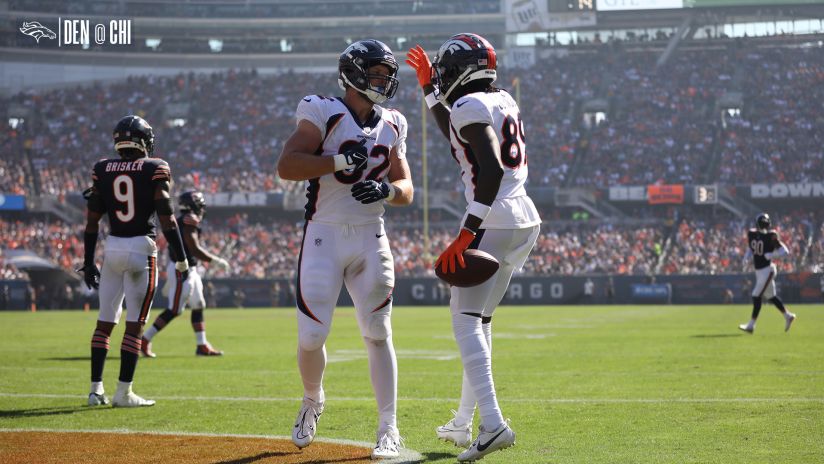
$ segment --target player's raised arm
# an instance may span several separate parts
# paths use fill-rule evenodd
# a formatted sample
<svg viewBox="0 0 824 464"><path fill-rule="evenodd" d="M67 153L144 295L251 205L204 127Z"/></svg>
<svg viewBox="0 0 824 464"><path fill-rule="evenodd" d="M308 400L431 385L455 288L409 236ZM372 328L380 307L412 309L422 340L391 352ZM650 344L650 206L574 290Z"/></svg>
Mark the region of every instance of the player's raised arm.
<svg viewBox="0 0 824 464"><path fill-rule="evenodd" d="M426 103L434 117L439 128L444 136L449 140L449 119L450 111L436 96L436 90L431 81L432 71L432 65L425 51L420 45L416 45L415 47L409 50L406 63L415 70L418 81L423 91Z"/></svg>

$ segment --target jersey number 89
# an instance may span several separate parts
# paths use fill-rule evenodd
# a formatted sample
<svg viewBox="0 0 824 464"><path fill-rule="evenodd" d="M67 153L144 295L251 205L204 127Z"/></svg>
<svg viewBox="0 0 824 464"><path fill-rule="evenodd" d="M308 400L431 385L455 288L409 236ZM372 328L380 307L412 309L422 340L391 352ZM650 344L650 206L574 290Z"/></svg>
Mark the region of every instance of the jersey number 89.
<svg viewBox="0 0 824 464"><path fill-rule="evenodd" d="M500 150L501 152L501 160L503 165L513 169L517 169L522 165L527 164L525 149L525 141L523 124L520 119L520 115L516 118L508 114L504 120L501 130L501 135L502 141Z"/></svg>

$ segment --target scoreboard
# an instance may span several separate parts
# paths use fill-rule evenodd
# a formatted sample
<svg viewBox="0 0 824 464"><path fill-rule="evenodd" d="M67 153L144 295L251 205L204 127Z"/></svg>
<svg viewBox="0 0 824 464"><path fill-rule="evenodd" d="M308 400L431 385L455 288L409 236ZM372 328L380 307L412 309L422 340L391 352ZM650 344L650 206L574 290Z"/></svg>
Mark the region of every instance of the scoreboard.
<svg viewBox="0 0 824 464"><path fill-rule="evenodd" d="M596 10L596 0L547 0L548 4L548 10L550 13L571 12L575 12L582 11L587 12Z"/></svg>

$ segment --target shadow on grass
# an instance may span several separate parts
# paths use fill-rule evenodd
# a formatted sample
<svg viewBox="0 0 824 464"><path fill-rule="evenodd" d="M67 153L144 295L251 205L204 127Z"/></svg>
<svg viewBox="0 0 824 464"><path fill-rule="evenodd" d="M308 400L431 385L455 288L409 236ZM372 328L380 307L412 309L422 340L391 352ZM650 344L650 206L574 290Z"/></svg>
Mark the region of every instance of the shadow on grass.
<svg viewBox="0 0 824 464"><path fill-rule="evenodd" d="M0 410L0 419L11 419L35 417L63 415L72 414L80 412L86 412L108 410L112 408L100 407L93 407L78 405L79 406L61 407L52 407L28 409L4 410Z"/></svg>
<svg viewBox="0 0 824 464"><path fill-rule="evenodd" d="M41 358L38 360L43 361L67 361L72 362L77 361L81 361L90 362L90 356L86 356L61 357L57 357ZM119 356L107 356L107 360L115 359L119 359Z"/></svg>
<svg viewBox="0 0 824 464"><path fill-rule="evenodd" d="M261 460L278 457L292 455L298 452L264 452L253 456L229 460L217 461L216 460L215 464L251 464Z"/></svg>
<svg viewBox="0 0 824 464"><path fill-rule="evenodd" d="M292 452L265 452L252 456L229 460L217 461L213 464L253 464L257 462L271 458L294 455L300 453L297 451ZM330 464L352 462L360 462L369 461L368 457L353 457L349 458L339 458L323 459L311 458L311 460L301 461L301 464ZM403 464L422 464L427 462L438 461L444 459L454 459L454 454L439 452L426 453L423 459L419 459L412 461L403 461ZM387 462L395 463L400 461L395 460L391 460Z"/></svg>
<svg viewBox="0 0 824 464"><path fill-rule="evenodd" d="M745 335L741 333L726 333L724 334L705 334L691 335L690 338L723 338L740 337Z"/></svg>

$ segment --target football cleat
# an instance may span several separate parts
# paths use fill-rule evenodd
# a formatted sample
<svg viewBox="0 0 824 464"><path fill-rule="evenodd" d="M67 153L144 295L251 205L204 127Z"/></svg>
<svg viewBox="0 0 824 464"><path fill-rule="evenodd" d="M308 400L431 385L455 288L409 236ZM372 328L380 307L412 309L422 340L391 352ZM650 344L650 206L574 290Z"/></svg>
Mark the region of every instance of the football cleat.
<svg viewBox="0 0 824 464"><path fill-rule="evenodd" d="M127 408L155 406L155 400L148 400L141 397L130 390L125 391L118 391L113 398L112 403L112 407L122 407Z"/></svg>
<svg viewBox="0 0 824 464"><path fill-rule="evenodd" d="M311 444L314 439L316 432L316 427L323 410L323 404L314 401L308 398L304 397L302 406L298 413L292 433L292 442L299 448L303 448Z"/></svg>
<svg viewBox="0 0 824 464"><path fill-rule="evenodd" d="M486 432L482 424L479 428L479 433L477 438L468 449L463 452L457 457L457 461L463 463L474 462L495 451L507 448L515 445L515 434L506 421L493 431Z"/></svg>
<svg viewBox="0 0 824 464"><path fill-rule="evenodd" d="M109 399L103 393L99 394L94 393L90 393L88 397L88 406L92 406L109 405Z"/></svg>
<svg viewBox="0 0 824 464"><path fill-rule="evenodd" d="M788 312L787 311L787 315L785 317L785 332L789 331L793 322L797 318L796 314Z"/></svg>
<svg viewBox="0 0 824 464"><path fill-rule="evenodd" d="M472 442L472 421L460 426L455 424L455 418L443 425L436 428L436 433L439 439L448 442L452 443L456 446L462 448L467 448ZM457 414L454 410L452 414Z"/></svg>
<svg viewBox="0 0 824 464"><path fill-rule="evenodd" d="M151 341L145 338L142 338L141 343L141 352L144 357L152 358L156 358L156 354L152 351L151 346Z"/></svg>
<svg viewBox="0 0 824 464"><path fill-rule="evenodd" d="M754 330L754 327L752 327L747 324L742 324L738 326L739 329L750 334L753 334Z"/></svg>
<svg viewBox="0 0 824 464"><path fill-rule="evenodd" d="M389 427L379 438L375 447L372 452L371 457L373 459L388 459L400 457L401 438L397 429L393 427Z"/></svg>
<svg viewBox="0 0 824 464"><path fill-rule="evenodd" d="M198 356L221 356L225 353L221 350L214 349L211 345L207 343L208 344L198 345L195 354Z"/></svg>

